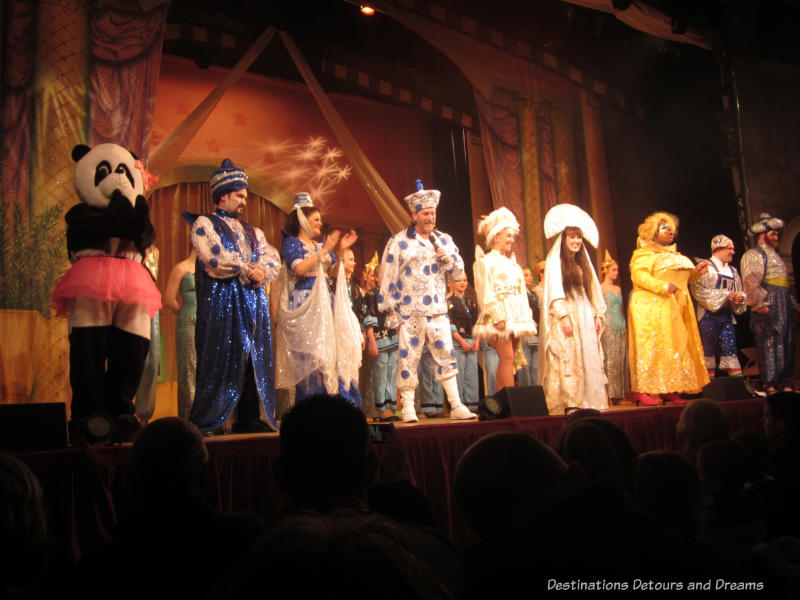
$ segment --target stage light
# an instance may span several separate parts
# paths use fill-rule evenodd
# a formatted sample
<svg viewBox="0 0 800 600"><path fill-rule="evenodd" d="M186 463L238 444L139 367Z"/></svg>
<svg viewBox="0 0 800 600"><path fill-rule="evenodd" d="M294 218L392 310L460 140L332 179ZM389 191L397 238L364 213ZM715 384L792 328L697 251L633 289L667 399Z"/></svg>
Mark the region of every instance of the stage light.
<svg viewBox="0 0 800 600"><path fill-rule="evenodd" d="M375 14L375 9L371 6L368 4L361 4L360 9L361 13L368 16L371 16Z"/></svg>

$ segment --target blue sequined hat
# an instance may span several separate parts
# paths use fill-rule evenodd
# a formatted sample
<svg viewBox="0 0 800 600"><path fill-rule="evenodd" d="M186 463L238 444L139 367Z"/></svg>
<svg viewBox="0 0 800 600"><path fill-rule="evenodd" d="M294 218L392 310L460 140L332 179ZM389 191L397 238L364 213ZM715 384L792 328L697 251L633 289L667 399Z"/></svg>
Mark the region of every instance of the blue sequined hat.
<svg viewBox="0 0 800 600"><path fill-rule="evenodd" d="M296 193L293 204L293 209L304 207L314 207L311 195L305 192Z"/></svg>
<svg viewBox="0 0 800 600"><path fill-rule="evenodd" d="M424 190L421 180L417 179L415 183L417 191L414 193L405 197L404 199L408 206L411 213L413 214L421 210L428 208L435 208L438 206L441 193L439 190Z"/></svg>
<svg viewBox="0 0 800 600"><path fill-rule="evenodd" d="M218 203L221 197L226 194L237 190L248 189L248 178L244 170L234 165L231 160L226 158L222 162L220 168L214 172L209 182L214 202Z"/></svg>

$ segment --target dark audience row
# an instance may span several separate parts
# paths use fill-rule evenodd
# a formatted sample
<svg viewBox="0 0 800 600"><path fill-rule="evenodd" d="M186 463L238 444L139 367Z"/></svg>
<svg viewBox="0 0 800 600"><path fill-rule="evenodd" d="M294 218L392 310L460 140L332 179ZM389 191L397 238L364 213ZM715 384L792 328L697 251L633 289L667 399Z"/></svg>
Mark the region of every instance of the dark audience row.
<svg viewBox="0 0 800 600"><path fill-rule="evenodd" d="M553 449L528 434L513 432L490 434L468 448L458 464L452 496L471 528L475 541L461 554L438 526L423 494L410 484L401 441L391 433L381 466L371 447L364 415L339 396L312 396L285 415L280 432L280 453L272 468L283 496L285 512L271 529L252 513L222 513L208 506L201 493L208 455L202 435L191 423L174 417L148 424L134 443L130 461L132 508L107 544L71 566L48 537L41 488L29 468L16 457L0 454L0 598L26 599L55 597L110 598L184 597L241 598L245 596L408 599L503 598L575 591L735 592L774 598L797 598L800 583L800 394L785 392L767 398L763 433L731 433L725 411L712 400L699 399L685 407L678 425L680 452L658 451L637 455L625 432L591 409L571 412Z"/></svg>

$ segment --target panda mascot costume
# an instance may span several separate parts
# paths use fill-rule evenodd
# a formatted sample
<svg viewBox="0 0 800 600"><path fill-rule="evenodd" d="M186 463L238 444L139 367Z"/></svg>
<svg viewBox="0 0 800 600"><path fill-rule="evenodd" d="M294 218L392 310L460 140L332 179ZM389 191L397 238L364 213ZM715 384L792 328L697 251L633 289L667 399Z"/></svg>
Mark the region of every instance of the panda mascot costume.
<svg viewBox="0 0 800 600"><path fill-rule="evenodd" d="M65 216L68 253L72 266L59 281L53 294L53 303L58 315L68 318L70 349L70 381L72 389L71 431L91 438L94 432L93 417L104 416L109 434L116 430L118 437L125 439L138 429L133 402L142 374L150 343L150 320L161 307L161 296L143 262L144 251L153 243L155 235L144 195L144 177L149 175L130 151L118 145L106 143L90 148L84 145L76 145L71 156L76 163L75 188L81 202L70 209Z"/></svg>

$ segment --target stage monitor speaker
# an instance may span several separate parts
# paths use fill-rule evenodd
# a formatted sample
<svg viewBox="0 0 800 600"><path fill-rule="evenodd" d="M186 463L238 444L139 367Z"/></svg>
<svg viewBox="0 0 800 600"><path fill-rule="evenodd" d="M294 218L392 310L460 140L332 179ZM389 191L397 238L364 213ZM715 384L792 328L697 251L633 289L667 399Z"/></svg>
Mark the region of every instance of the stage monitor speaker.
<svg viewBox="0 0 800 600"><path fill-rule="evenodd" d="M480 400L478 410L479 420L492 420L516 417L546 416L549 414L542 386L518 386L504 388L495 394L487 396Z"/></svg>
<svg viewBox="0 0 800 600"><path fill-rule="evenodd" d="M15 452L26 452L67 448L67 429L66 404L62 402L52 403L4 404L0 405L0 450Z"/></svg>
<svg viewBox="0 0 800 600"><path fill-rule="evenodd" d="M740 376L727 376L716 378L712 380L702 388L702 396L719 402L729 400L745 399L754 397L757 395L751 384L747 380Z"/></svg>

